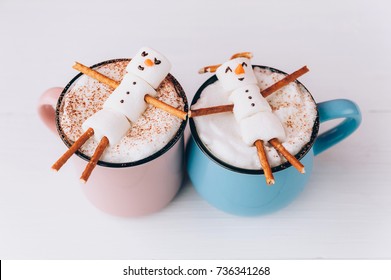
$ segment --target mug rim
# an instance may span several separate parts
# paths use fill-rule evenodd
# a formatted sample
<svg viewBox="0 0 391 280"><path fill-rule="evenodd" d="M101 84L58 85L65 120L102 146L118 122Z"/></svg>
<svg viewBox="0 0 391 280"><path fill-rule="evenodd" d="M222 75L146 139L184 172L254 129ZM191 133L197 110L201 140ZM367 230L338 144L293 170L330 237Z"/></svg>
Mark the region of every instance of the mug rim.
<svg viewBox="0 0 391 280"><path fill-rule="evenodd" d="M115 163L99 160L96 164L105 167L116 168L120 168L136 166L144 164L149 162L161 156L170 150L179 140L183 135L187 122L187 117L186 120L182 120L182 123L173 137L166 145L156 152L149 156L142 159L130 162L119 163ZM71 146L71 142L63 131L61 127L59 118L62 101L70 88L84 73L79 73L71 79L69 83L65 86L58 99L55 113L56 119L56 126L58 133L60 137L64 143L68 148ZM188 101L184 91L182 87L175 77L169 73L165 79L168 79L173 85L178 95L183 99L184 105L184 111L187 112L188 110ZM130 58L120 58L114 59L106 60L102 62L95 64L89 67L93 69L107 64L119 62L124 61L130 61ZM89 162L91 157L88 156L78 150L74 153L82 159Z"/></svg>
<svg viewBox="0 0 391 280"><path fill-rule="evenodd" d="M251 169L241 168L227 163L215 156L206 146L202 141L198 134L194 120L190 117L189 123L191 134L195 142L199 148L206 156L219 165L224 168L234 172L252 175L264 174L264 169ZM305 89L309 94L315 105L316 109L316 116L311 135L310 139L295 156L300 161L311 149L315 141L319 131L319 113L318 109L316 105L317 104L309 90L297 79L293 82L297 83ZM214 83L218 80L216 75L213 75L203 83L197 91L192 100L191 105L192 106L197 102L201 95L204 89L208 86ZM285 162L270 169L273 173L281 171L286 169L292 166L288 161ZM253 68L257 67L269 70L272 72L281 74L288 75L288 74L278 69L272 67L261 65L252 65Z"/></svg>

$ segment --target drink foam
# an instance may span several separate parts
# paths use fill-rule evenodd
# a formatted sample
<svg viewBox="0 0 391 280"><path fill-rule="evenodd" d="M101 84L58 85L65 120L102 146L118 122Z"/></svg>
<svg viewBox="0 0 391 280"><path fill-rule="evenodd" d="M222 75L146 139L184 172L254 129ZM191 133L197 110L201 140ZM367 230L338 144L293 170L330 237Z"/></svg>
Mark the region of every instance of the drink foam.
<svg viewBox="0 0 391 280"><path fill-rule="evenodd" d="M250 147L245 144L240 133L239 125L232 112L198 117L194 118L197 132L201 140L213 155L230 165L246 169L257 170L261 169L261 167L255 146ZM286 133L287 138L282 144L293 155L297 154L311 139L312 131L317 115L316 105L311 95L304 87L297 83L291 83L266 98L272 109L274 114L278 117L282 124ZM207 86L203 91L200 97L191 109L198 109L213 106L232 104L229 100L230 92L223 89L218 79L216 82ZM274 72L266 68L254 67L254 70L260 89L263 90L285 77L284 74ZM285 158L279 155L276 151L270 144L265 142L265 149L270 166L274 167L286 162Z"/></svg>
<svg viewBox="0 0 391 280"><path fill-rule="evenodd" d="M117 145L109 146L104 152L100 160L112 163L124 163L137 161L147 157L155 153L164 147L176 134L181 125L182 120L158 108L149 105L144 113L136 122L132 123L132 127ZM109 87L85 75L83 75L75 81L64 97L59 112L59 123L61 128L69 142L73 142L83 134L82 125L85 120L102 108L104 103L113 90ZM168 76L162 82L157 90L157 94L156 98L180 110L184 110L184 102L181 96L177 92L172 80ZM94 69L114 80L121 81L125 73L125 69L129 61L122 60L102 65ZM80 148L80 152L90 157L92 156L98 144L92 137Z"/></svg>

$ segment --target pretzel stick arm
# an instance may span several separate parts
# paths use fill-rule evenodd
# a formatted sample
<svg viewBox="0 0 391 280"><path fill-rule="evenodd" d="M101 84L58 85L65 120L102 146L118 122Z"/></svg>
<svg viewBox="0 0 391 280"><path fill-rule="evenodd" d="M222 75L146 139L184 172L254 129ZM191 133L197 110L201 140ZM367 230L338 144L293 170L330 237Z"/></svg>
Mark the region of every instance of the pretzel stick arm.
<svg viewBox="0 0 391 280"><path fill-rule="evenodd" d="M215 106L205 108L190 110L189 113L189 117L197 117L201 116L214 114L228 112L232 112L233 110L234 105L232 104L227 105Z"/></svg>
<svg viewBox="0 0 391 280"><path fill-rule="evenodd" d="M305 169L303 164L290 153L285 148L281 143L280 141L275 138L272 139L268 142L282 155L286 158L288 162L292 164L299 172L303 174L305 173Z"/></svg>
<svg viewBox="0 0 391 280"><path fill-rule="evenodd" d="M216 65L206 66L202 68L198 71L199 74L203 74L208 72L212 73L216 72L216 71L221 65L222 64L218 64Z"/></svg>
<svg viewBox="0 0 391 280"><path fill-rule="evenodd" d="M94 132L93 128L89 128L85 133L81 135L65 153L53 164L51 168L55 171L59 171L59 170L75 152L90 138L93 136Z"/></svg>
<svg viewBox="0 0 391 280"><path fill-rule="evenodd" d="M265 150L264 149L263 142L262 140L258 140L253 144L255 145L257 149L258 155L262 168L264 171L265 178L268 185L271 185L275 183L274 177L271 170L266 154Z"/></svg>
<svg viewBox="0 0 391 280"><path fill-rule="evenodd" d="M90 68L78 62L75 62L74 66L72 67L76 70L102 83L109 86L114 89L120 84L119 82L112 79L102 74L97 71Z"/></svg>
<svg viewBox="0 0 391 280"><path fill-rule="evenodd" d="M80 63L76 62L73 68L90 77L104 84L109 86L114 89L117 88L120 83L120 82L114 80ZM150 104L182 119L186 120L187 114L186 112L182 111L171 106L151 96L147 95L146 94L145 99L146 103Z"/></svg>
<svg viewBox="0 0 391 280"><path fill-rule="evenodd" d="M108 138L105 135L101 140L93 155L90 160L81 176L80 180L84 183L86 183L92 172L96 166L100 158L107 146L108 146L109 142Z"/></svg>
<svg viewBox="0 0 391 280"><path fill-rule="evenodd" d="M261 91L262 96L266 98L268 96L285 86L294 81L301 76L308 72L309 70L306 65L298 70L288 75L276 83L265 89L266 90Z"/></svg>
<svg viewBox="0 0 391 280"><path fill-rule="evenodd" d="M151 96L147 94L144 98L147 103L152 105L169 113L181 119L186 120L187 116L187 113L176 108Z"/></svg>
<svg viewBox="0 0 391 280"><path fill-rule="evenodd" d="M237 53L231 56L230 60L237 58L242 57L249 59L251 59L253 56L254 55L250 52L240 52L242 53Z"/></svg>

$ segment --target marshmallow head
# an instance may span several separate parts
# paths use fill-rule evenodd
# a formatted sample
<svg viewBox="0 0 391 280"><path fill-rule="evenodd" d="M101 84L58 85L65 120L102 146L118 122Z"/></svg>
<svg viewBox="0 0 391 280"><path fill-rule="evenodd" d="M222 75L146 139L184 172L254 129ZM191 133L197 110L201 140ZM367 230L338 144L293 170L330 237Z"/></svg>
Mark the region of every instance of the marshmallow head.
<svg viewBox="0 0 391 280"><path fill-rule="evenodd" d="M126 116L130 121L135 122L137 121L139 117L143 114L147 107L147 105L144 99L145 95L148 94L154 97L156 96L156 91L146 82L141 78L130 73L127 73L124 77L119 86L116 88L105 102L102 108L107 108L122 114Z"/></svg>
<svg viewBox="0 0 391 280"><path fill-rule="evenodd" d="M164 55L150 48L144 47L135 55L129 63L126 69L128 72L138 76L143 79L148 83L156 90L169 72L171 68L171 64Z"/></svg>
<svg viewBox="0 0 391 280"><path fill-rule="evenodd" d="M248 85L243 87L242 87L233 91L229 98L233 102L234 106L233 111L235 119L238 121L251 116L259 112L270 112L272 111L270 106L266 99L262 96L260 92L260 88L256 85Z"/></svg>
<svg viewBox="0 0 391 280"><path fill-rule="evenodd" d="M240 88L244 86L253 84L257 84L257 80L253 71L251 63L249 59L245 58L237 58L228 61L220 66L216 71L216 75L220 82L222 86L225 90L230 91Z"/></svg>
<svg viewBox="0 0 391 280"><path fill-rule="evenodd" d="M126 135L127 131L131 128L131 125L127 119L123 114L107 109L102 109L87 119L82 125L82 129L85 131L91 128L94 130L94 137L98 142L105 136L108 138L110 147L111 146L118 144L122 138Z"/></svg>

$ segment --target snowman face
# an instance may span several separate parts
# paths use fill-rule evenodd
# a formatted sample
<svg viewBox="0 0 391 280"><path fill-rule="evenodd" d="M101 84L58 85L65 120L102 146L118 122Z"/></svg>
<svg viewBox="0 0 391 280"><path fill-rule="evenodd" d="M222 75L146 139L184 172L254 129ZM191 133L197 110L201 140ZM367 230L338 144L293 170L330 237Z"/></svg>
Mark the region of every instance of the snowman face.
<svg viewBox="0 0 391 280"><path fill-rule="evenodd" d="M249 59L245 58L237 58L228 61L220 66L216 71L216 75L220 82L222 86L225 90L230 91L240 88L244 86L253 84L257 84L257 80L253 71L251 63Z"/></svg>
<svg viewBox="0 0 391 280"><path fill-rule="evenodd" d="M141 78L150 84L154 88L156 89L168 74L172 66L165 56L150 48L144 47L135 55L129 63L126 69L129 73L131 73Z"/></svg>

